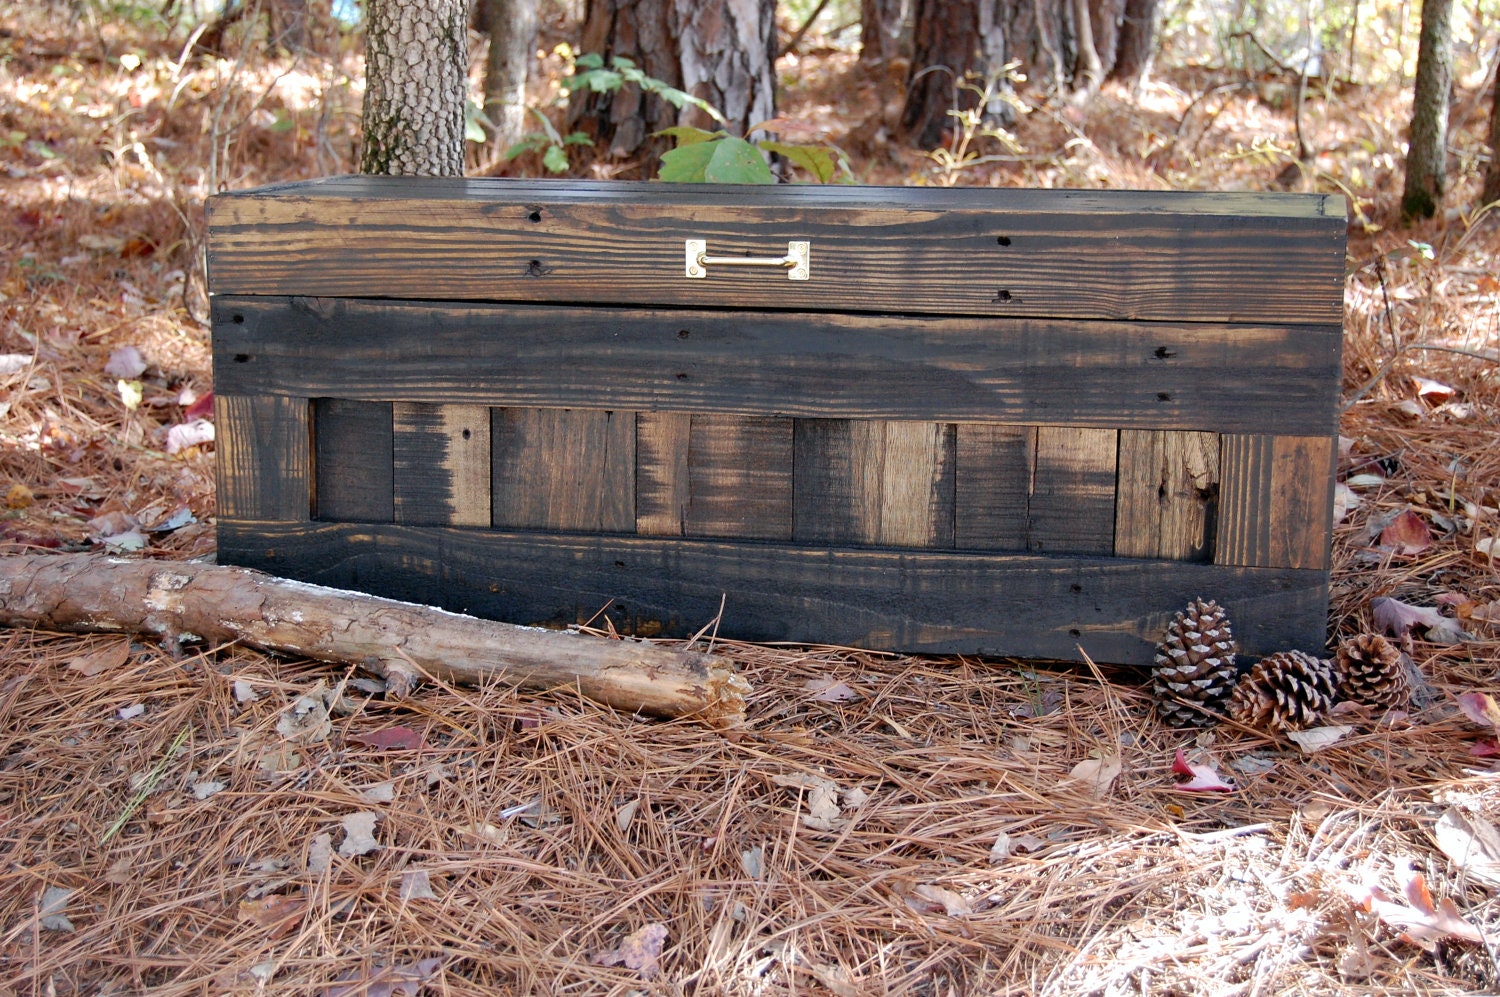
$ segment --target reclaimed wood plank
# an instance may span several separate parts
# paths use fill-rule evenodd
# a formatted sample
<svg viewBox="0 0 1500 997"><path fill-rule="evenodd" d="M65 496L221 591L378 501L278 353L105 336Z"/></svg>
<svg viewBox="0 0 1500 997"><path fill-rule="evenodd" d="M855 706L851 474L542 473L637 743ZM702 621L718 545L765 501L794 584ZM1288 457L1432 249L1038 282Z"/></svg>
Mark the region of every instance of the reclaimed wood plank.
<svg viewBox="0 0 1500 997"><path fill-rule="evenodd" d="M504 408L492 412L492 513L494 526L627 533L635 530L635 485L636 413L597 410Z"/></svg>
<svg viewBox="0 0 1500 997"><path fill-rule="evenodd" d="M699 537L726 537L785 540L792 536L793 420L787 419L694 414L691 421L688 471L690 497L684 522L684 535Z"/></svg>
<svg viewBox="0 0 1500 997"><path fill-rule="evenodd" d="M1271 437L1259 435L1233 434L1221 437L1221 481L1215 561L1230 565L1326 569L1330 567L1336 437Z"/></svg>
<svg viewBox="0 0 1500 997"><path fill-rule="evenodd" d="M915 547L951 547L953 543L953 480L955 427L950 424L911 422L798 419L795 427L794 486L794 539L814 543L844 543Z"/></svg>
<svg viewBox="0 0 1500 997"><path fill-rule="evenodd" d="M684 533L691 496L688 468L692 416L688 413L639 412L637 416L636 532L644 535L679 536Z"/></svg>
<svg viewBox="0 0 1500 997"><path fill-rule="evenodd" d="M393 404L394 521L419 525L489 526L491 522L491 409L475 405L440 405L402 402Z"/></svg>
<svg viewBox="0 0 1500 997"><path fill-rule="evenodd" d="M1314 435L1336 432L1341 340L1341 327L1234 326L866 315L862 316L573 307L561 323L556 308L420 302L216 297L213 335L217 384L227 393L336 397L522 407L580 407L643 411L716 411L724 414L949 422L982 422Z"/></svg>
<svg viewBox="0 0 1500 997"><path fill-rule="evenodd" d="M1326 641L1326 572L1096 557L1068 558L926 550L820 549L762 542L742 543L643 537L559 535L392 525L231 522L221 526L220 552L228 561L322 584L361 587L388 596L521 623L572 623L610 604L609 619L624 630L638 625L665 636L689 636L719 613L721 596L728 593L719 632L734 639L834 643L916 653L1010 655L1078 660L1081 648L1096 661L1146 666L1173 609L1206 592L1230 609L1244 654L1262 655L1291 646L1319 651Z"/></svg>
<svg viewBox="0 0 1500 997"><path fill-rule="evenodd" d="M916 187L851 190L789 186L760 190L731 186L569 182L517 184L510 180L358 177L220 195L209 200L208 266L216 292L563 302L608 301L646 305L759 308L1215 322L1244 321L1248 316L1299 324L1339 323L1346 229L1342 198L1326 195L1169 194L1115 191L924 190ZM712 267L707 280L686 279L683 252L687 239L704 239L714 255L782 253L793 238L812 242L811 280L789 282L781 271Z"/></svg>
<svg viewBox="0 0 1500 997"><path fill-rule="evenodd" d="M1108 554L1113 550L1118 433L1112 430L1043 426L1037 428L1036 460L1028 511L1027 548L1038 553Z"/></svg>
<svg viewBox="0 0 1500 997"><path fill-rule="evenodd" d="M311 497L308 399L278 396L241 396L217 393L214 400L216 429L217 505L219 517L302 521L310 516Z"/></svg>
<svg viewBox="0 0 1500 997"><path fill-rule="evenodd" d="M955 546L961 549L1022 551L1027 548L1029 508L1036 453L1036 427L983 424L958 424L956 432L955 514Z"/></svg>
<svg viewBox="0 0 1500 997"><path fill-rule="evenodd" d="M1219 438L1213 433L1120 430L1114 553L1120 556L1197 561L1212 560L1219 481Z"/></svg>
<svg viewBox="0 0 1500 997"><path fill-rule="evenodd" d="M392 403L329 398L319 398L314 401L314 418L316 501L316 518L335 521L390 522L394 519L394 479Z"/></svg>

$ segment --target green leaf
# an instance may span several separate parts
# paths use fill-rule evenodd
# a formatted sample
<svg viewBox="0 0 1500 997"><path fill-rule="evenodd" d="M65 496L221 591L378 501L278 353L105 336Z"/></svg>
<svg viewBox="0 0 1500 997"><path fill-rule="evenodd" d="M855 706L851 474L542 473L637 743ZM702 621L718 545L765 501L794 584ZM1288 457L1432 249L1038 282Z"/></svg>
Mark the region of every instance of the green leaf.
<svg viewBox="0 0 1500 997"><path fill-rule="evenodd" d="M713 154L704 171L704 179L710 182L745 184L774 184L776 180L760 150L746 140L730 136L719 141L709 144Z"/></svg>
<svg viewBox="0 0 1500 997"><path fill-rule="evenodd" d="M275 133L284 133L292 131L295 126L295 122L285 109L279 109L276 113L274 121L270 127L270 130Z"/></svg>
<svg viewBox="0 0 1500 997"><path fill-rule="evenodd" d="M569 134L563 138L563 144L568 145L593 145L594 141L592 137L586 133L581 131L576 131Z"/></svg>
<svg viewBox="0 0 1500 997"><path fill-rule="evenodd" d="M612 59L612 63L616 68L627 69L633 69L637 66L633 60L626 57L616 55Z"/></svg>
<svg viewBox="0 0 1500 997"><path fill-rule="evenodd" d="M707 166L720 142L700 142L682 146L663 154L658 179L667 182L704 182Z"/></svg>
<svg viewBox="0 0 1500 997"><path fill-rule="evenodd" d="M550 172L557 173L565 172L569 165L567 154L563 147L558 145L550 145L543 157L543 164Z"/></svg>
<svg viewBox="0 0 1500 997"><path fill-rule="evenodd" d="M824 147L793 145L770 141L763 141L757 144L762 150L782 155L794 165L803 169L814 176L821 183L830 183L837 171L837 162L835 154L831 149Z"/></svg>
<svg viewBox="0 0 1500 997"><path fill-rule="evenodd" d="M1435 254L1432 246L1429 243L1412 240L1408 240L1408 244L1423 258L1430 261L1435 259Z"/></svg>
<svg viewBox="0 0 1500 997"><path fill-rule="evenodd" d="M674 139L678 147L704 142L712 141L727 137L726 133L722 131L712 132L690 126L674 126L653 133L653 137L660 136L668 136Z"/></svg>
<svg viewBox="0 0 1500 997"><path fill-rule="evenodd" d="M586 53L577 57L574 61L575 67L581 67L585 69L599 69L603 67L604 63L602 55L595 53Z"/></svg>
<svg viewBox="0 0 1500 997"><path fill-rule="evenodd" d="M544 136L539 133L531 133L518 142L506 149L503 155L507 161L522 155L540 150L549 144Z"/></svg>

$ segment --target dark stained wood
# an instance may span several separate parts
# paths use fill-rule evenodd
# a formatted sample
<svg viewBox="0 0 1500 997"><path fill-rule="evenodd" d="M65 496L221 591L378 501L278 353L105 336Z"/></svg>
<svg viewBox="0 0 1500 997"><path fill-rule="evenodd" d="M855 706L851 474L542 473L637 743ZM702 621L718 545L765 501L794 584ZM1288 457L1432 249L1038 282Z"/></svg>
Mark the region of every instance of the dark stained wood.
<svg viewBox="0 0 1500 997"><path fill-rule="evenodd" d="M635 531L635 487L636 413L598 410L505 408L492 412L492 508L494 526L627 533Z"/></svg>
<svg viewBox="0 0 1500 997"><path fill-rule="evenodd" d="M307 520L310 510L308 400L304 398L269 396L248 397L217 393L214 400L216 429L217 493L217 506L219 517L273 520Z"/></svg>
<svg viewBox="0 0 1500 997"><path fill-rule="evenodd" d="M560 407L946 422L987 422L1308 435L1335 433L1340 377L1341 326L1297 327L1187 325L996 319L660 311L574 307L562 321L556 308L320 299L217 298L213 335L217 384L223 392L528 407Z"/></svg>
<svg viewBox="0 0 1500 997"><path fill-rule="evenodd" d="M1213 433L1171 432L1124 430L1120 432L1114 551L1119 556L1201 561L1212 560L1219 478L1219 438Z"/></svg>
<svg viewBox="0 0 1500 997"><path fill-rule="evenodd" d="M653 305L1216 322L1246 322L1339 324L1346 211L1339 196L893 188L695 186L584 182L548 183L474 179L442 183L425 178L362 177L333 179L216 196L210 200L209 270L217 294L280 294ZM811 280L795 283L773 269L712 268L706 281L684 277L684 243L705 238L713 255L784 253L789 240L811 240Z"/></svg>
<svg viewBox="0 0 1500 997"><path fill-rule="evenodd" d="M637 416L636 532L644 535L679 536L684 533L691 496L688 469L692 416L688 413L639 412Z"/></svg>
<svg viewBox="0 0 1500 997"><path fill-rule="evenodd" d="M392 407L390 403L321 398L314 402L316 516L322 520L364 522L391 522L394 518Z"/></svg>
<svg viewBox="0 0 1500 997"><path fill-rule="evenodd" d="M1244 654L1261 655L1292 646L1319 651L1326 640L1327 575L1321 571L1243 568L1165 561L942 552L821 549L788 545L613 536L550 535L424 527L234 521L220 526L220 551L233 562L327 585L362 587L383 595L521 623L573 623L611 604L611 621L668 635L690 635L719 612L721 595L726 596L719 634L745 640L823 642L927 653L1006 654L1077 660L1080 645L1095 661L1147 665L1172 609L1209 592L1231 612Z"/></svg>
<svg viewBox="0 0 1500 997"><path fill-rule="evenodd" d="M814 543L923 547L953 547L955 427L950 424L873 421L798 419L795 427L794 508L793 539Z"/></svg>
<svg viewBox="0 0 1500 997"><path fill-rule="evenodd" d="M438 405L402 402L393 405L394 497L394 521L418 525L490 526L491 522L491 416L488 407L472 405Z"/></svg>
<svg viewBox="0 0 1500 997"><path fill-rule="evenodd" d="M792 538L793 421L787 419L694 414L691 425L688 467L690 497L684 524L684 535L699 537L728 537L779 540Z"/></svg>
<svg viewBox="0 0 1500 997"><path fill-rule="evenodd" d="M1251 435L1224 435L1221 440L1221 492L1215 560L1221 564L1319 569L1329 568L1336 441L1334 437L1271 437Z"/></svg>
<svg viewBox="0 0 1500 997"><path fill-rule="evenodd" d="M959 424L956 431L955 516L955 545L961 549L1020 551L1026 550L1030 499L1036 452L1036 431L1035 427L979 424Z"/></svg>
<svg viewBox="0 0 1500 997"><path fill-rule="evenodd" d="M1041 553L1105 554L1113 552L1116 483L1117 433L1111 430L1042 426L1037 429L1036 460L1028 512L1027 549Z"/></svg>

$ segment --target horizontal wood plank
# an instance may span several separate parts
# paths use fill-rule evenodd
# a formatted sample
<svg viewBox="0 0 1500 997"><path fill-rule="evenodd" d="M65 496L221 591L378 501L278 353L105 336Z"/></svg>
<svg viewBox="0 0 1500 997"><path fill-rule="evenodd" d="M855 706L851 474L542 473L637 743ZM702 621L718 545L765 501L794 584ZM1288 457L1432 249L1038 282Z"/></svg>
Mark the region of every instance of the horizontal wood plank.
<svg viewBox="0 0 1500 997"><path fill-rule="evenodd" d="M1182 194L1100 191L861 189L680 185L357 177L220 195L209 199L208 267L214 292L580 303L604 301L648 305L1219 322L1339 323L1346 225L1341 197L1325 195ZM789 240L811 241L811 280L789 282L781 271L711 267L707 280L686 279L683 250L687 239L704 239L714 255L784 253Z"/></svg>
<svg viewBox="0 0 1500 997"><path fill-rule="evenodd" d="M988 319L571 308L561 315L556 308L333 299L221 297L213 302L216 387L227 393L522 407L552 407L944 422L979 422L1331 436L1336 432L1341 340L1339 324L1308 328Z"/></svg>
<svg viewBox="0 0 1500 997"><path fill-rule="evenodd" d="M787 545L612 536L582 537L386 525L228 521L220 523L220 559L326 585L363 588L384 595L521 623L570 624L606 608L615 625L673 636L688 636L715 617L725 596L720 635L749 640L831 643L914 652L1028 656L1077 660L1080 647L1095 660L1145 666L1174 608L1208 593L1230 609L1244 653L1256 656L1291 647L1320 651L1326 638L1327 575L1320 571L1246 568L1164 561L918 551L813 550Z"/></svg>

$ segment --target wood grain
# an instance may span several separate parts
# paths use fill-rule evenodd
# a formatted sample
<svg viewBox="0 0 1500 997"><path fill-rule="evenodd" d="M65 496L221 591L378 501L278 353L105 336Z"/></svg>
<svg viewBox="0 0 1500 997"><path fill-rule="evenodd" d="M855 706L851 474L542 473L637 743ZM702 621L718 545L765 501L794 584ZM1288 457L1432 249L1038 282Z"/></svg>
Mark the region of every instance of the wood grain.
<svg viewBox="0 0 1500 997"><path fill-rule="evenodd" d="M1114 553L1120 556L1197 561L1212 561L1219 487L1219 438L1213 433L1201 433L1124 430L1120 431Z"/></svg>
<svg viewBox="0 0 1500 997"><path fill-rule="evenodd" d="M1026 549L1029 524L1029 509L1036 454L1036 431L1034 427L979 424L959 424L956 431L956 478L955 545L962 549L1020 551Z"/></svg>
<svg viewBox="0 0 1500 997"><path fill-rule="evenodd" d="M220 527L220 550L230 561L322 584L364 587L379 594L521 623L574 622L610 605L609 618L623 629L636 625L666 636L689 636L719 613L721 596L726 596L718 633L733 639L832 643L918 653L1008 655L1078 660L1080 647L1096 661L1146 665L1174 607L1209 592L1232 612L1243 653L1258 656L1291 646L1320 650L1326 639L1327 575L1320 571L1233 567L1179 562L909 550L829 550L770 543L739 543L617 536L556 535L410 526L234 521Z"/></svg>
<svg viewBox="0 0 1500 997"><path fill-rule="evenodd" d="M952 424L866 421L798 419L795 426L794 485L794 539L811 543L856 544L914 547L953 547L954 463L955 428Z"/></svg>
<svg viewBox="0 0 1500 997"><path fill-rule="evenodd" d="M214 398L216 430L217 506L220 517L299 521L309 518L311 503L308 400L304 398L268 396L247 397L218 393Z"/></svg>
<svg viewBox="0 0 1500 997"><path fill-rule="evenodd" d="M472 405L436 405L421 403L395 403L392 410L394 463L394 521L422 525L489 526L491 522L491 416L488 407Z"/></svg>
<svg viewBox="0 0 1500 997"><path fill-rule="evenodd" d="M635 530L635 413L592 410L504 408L492 413L492 509L494 526L627 533Z"/></svg>
<svg viewBox="0 0 1500 997"><path fill-rule="evenodd" d="M1203 325L792 313L681 311L569 306L562 320L557 308L421 302L216 298L213 336L217 384L225 393L336 397L492 406L610 408L629 411L690 411L745 415L1032 424L1315 435L1335 432L1340 374L1340 326Z"/></svg>
<svg viewBox="0 0 1500 997"><path fill-rule="evenodd" d="M1330 567L1336 438L1330 437L1270 437L1255 435L1226 435L1221 438L1221 491L1215 560L1220 564L1321 569Z"/></svg>
<svg viewBox="0 0 1500 997"><path fill-rule="evenodd" d="M791 419L751 418L694 414L691 423L688 468L690 498L684 522L685 535L697 537L727 537L784 540L792 538L792 514L793 423Z"/></svg>
<svg viewBox="0 0 1500 997"><path fill-rule="evenodd" d="M336 521L391 522L394 518L394 477L392 405L388 402L353 401L335 398L319 398L314 403L315 441L316 514L319 519Z"/></svg>
<svg viewBox="0 0 1500 997"><path fill-rule="evenodd" d="M1118 434L1110 430L1046 426L1037 428L1036 461L1029 507L1027 549L1041 553L1111 554L1114 544L1114 522Z"/></svg>
<svg viewBox="0 0 1500 997"><path fill-rule="evenodd" d="M1170 194L1112 191L925 190L920 188L845 189L787 186L758 190L737 186L562 182L549 184L477 179L445 184L425 178L339 178L211 197L208 262L215 293L282 294L621 304L918 313L1217 322L1339 323L1346 228L1341 198L1326 195ZM722 267L703 281L684 278L683 246L691 238L706 239L713 254L776 255L794 238L812 241L811 280L793 283L778 272Z"/></svg>

